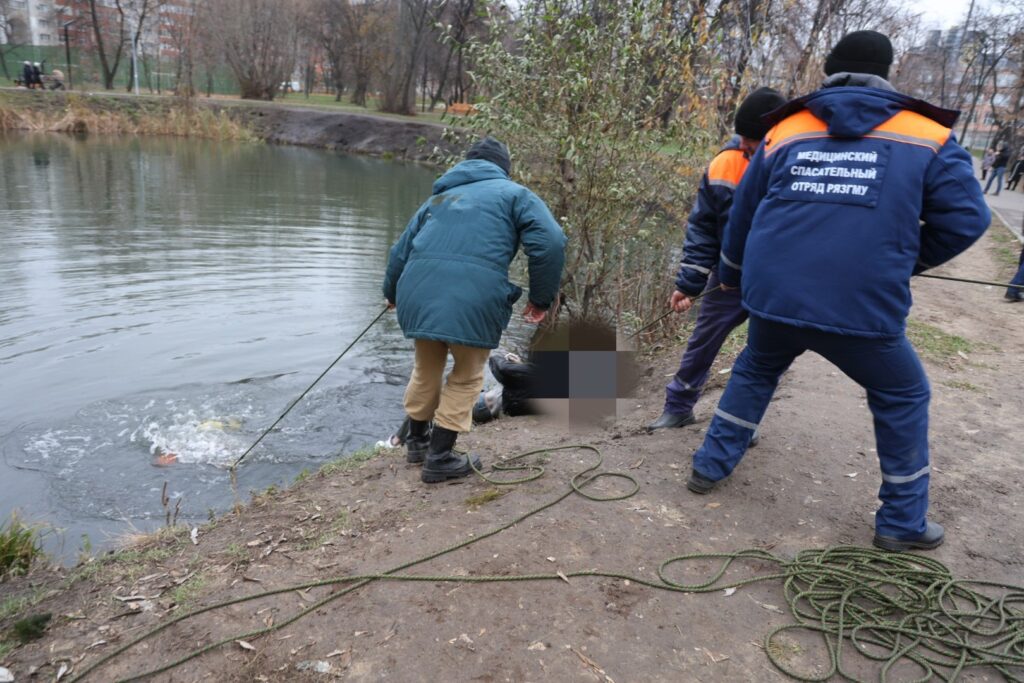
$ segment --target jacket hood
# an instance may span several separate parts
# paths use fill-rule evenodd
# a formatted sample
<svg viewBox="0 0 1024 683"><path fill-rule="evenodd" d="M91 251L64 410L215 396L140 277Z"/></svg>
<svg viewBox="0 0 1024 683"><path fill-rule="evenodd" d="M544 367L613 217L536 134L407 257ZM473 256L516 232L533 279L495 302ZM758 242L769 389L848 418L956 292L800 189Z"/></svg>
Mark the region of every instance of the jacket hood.
<svg viewBox="0 0 1024 683"><path fill-rule="evenodd" d="M454 166L434 183L432 193L437 195L459 186L484 180L501 179L508 180L510 176L494 163L480 159L464 160Z"/></svg>
<svg viewBox="0 0 1024 683"><path fill-rule="evenodd" d="M952 127L959 116L959 111L944 109L894 91L885 79L868 75L841 73L830 77L823 88L809 95L799 98L772 112L765 117L772 125L803 109L807 109L827 124L829 134L836 137L857 138L865 135L901 111L911 111L922 115L946 127Z"/></svg>

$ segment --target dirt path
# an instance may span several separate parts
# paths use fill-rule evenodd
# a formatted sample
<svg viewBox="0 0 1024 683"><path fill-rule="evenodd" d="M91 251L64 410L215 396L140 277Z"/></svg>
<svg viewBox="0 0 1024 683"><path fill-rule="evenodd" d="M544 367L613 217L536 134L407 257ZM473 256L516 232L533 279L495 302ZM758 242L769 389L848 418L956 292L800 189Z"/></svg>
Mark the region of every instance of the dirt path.
<svg viewBox="0 0 1024 683"><path fill-rule="evenodd" d="M667 593L615 579L573 578L565 582L478 584L377 582L339 599L280 632L217 651L158 678L165 681L428 680L461 681L685 681L783 680L762 651L763 635L790 618L771 609L785 603L779 583L756 584L729 596ZM761 442L724 486L704 498L689 494L682 484L726 375L715 375L716 387L698 407L702 423L673 433L642 434L641 425L658 414L665 376L675 368L677 349L655 358L644 388L617 425L595 434L567 434L534 418L505 419L477 431L465 441L485 457L583 441L602 449L606 469L630 472L641 484L636 497L602 504L574 496L494 537L412 569L408 573L472 575L540 573L595 568L653 577L661 561L674 554L762 547L789 556L804 548L870 543L879 476L868 412L861 391L822 359L807 354L789 372L764 422ZM261 496L253 505L200 531L197 546L178 535L79 568L74 580L44 577L0 589L41 602L20 612L52 611L56 620L44 638L0 658L23 681L34 667L43 680L53 680L62 661L78 670L135 636L189 608L294 583L384 570L500 525L566 491L568 478L593 460L586 452L562 451L546 457L546 476L496 497L483 481L428 488L399 456L381 456L358 467L333 467L285 492ZM1003 303L1001 291L920 279L915 282L915 328L932 382L932 515L947 527L948 542L933 554L960 576L1024 583L1022 484L1024 480L1024 307ZM171 629L126 654L88 680L104 681L149 669L208 642L278 622L338 588L315 588L213 612ZM998 240L990 235L943 273L986 278L1003 277ZM812 672L822 666L821 651L795 642L789 656ZM150 601L134 611L115 597L143 596ZM623 486L604 479L594 489L609 494ZM328 661L329 674L297 667ZM963 680L998 680L990 671ZM48 595L62 581L71 588Z"/></svg>

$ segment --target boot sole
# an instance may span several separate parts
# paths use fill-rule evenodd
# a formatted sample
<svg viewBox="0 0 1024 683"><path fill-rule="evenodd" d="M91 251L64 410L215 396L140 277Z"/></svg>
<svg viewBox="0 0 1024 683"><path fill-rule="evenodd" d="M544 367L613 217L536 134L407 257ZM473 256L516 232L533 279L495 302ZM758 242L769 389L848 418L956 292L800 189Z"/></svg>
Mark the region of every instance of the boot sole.
<svg viewBox="0 0 1024 683"><path fill-rule="evenodd" d="M696 424L697 421L695 417L691 417L691 418L679 424L671 425L663 425L657 426L649 425L645 426L646 433L653 433L656 431L664 429L677 429Z"/></svg>
<svg viewBox="0 0 1024 683"><path fill-rule="evenodd" d="M709 485L690 479L689 478L686 484L687 489L694 493L702 495L706 494L712 491L718 483L716 482Z"/></svg>
<svg viewBox="0 0 1024 683"><path fill-rule="evenodd" d="M880 536L876 535L873 539L873 545L881 549L893 552L903 552L913 550L929 550L934 549L942 545L944 541L944 536L936 540L927 542L902 540L889 537Z"/></svg>
<svg viewBox="0 0 1024 683"><path fill-rule="evenodd" d="M421 481L424 483L441 483L453 479L457 479L466 477L474 473L473 467L468 464L458 470L431 470L425 466L421 472ZM478 469L482 466L478 459L474 463Z"/></svg>

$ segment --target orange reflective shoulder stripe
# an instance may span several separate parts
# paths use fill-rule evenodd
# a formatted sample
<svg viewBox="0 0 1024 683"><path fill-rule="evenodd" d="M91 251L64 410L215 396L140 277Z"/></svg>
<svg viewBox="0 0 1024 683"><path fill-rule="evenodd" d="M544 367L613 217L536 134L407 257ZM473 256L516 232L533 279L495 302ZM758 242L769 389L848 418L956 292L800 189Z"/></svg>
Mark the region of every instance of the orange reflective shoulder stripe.
<svg viewBox="0 0 1024 683"><path fill-rule="evenodd" d="M882 139L925 147L937 153L948 140L951 133L950 129L920 114L907 111L901 111L863 137L869 138ZM769 156L782 146L801 140L829 137L826 123L816 117L808 110L803 110L782 121L769 131L765 143L765 156Z"/></svg>
<svg viewBox="0 0 1024 683"><path fill-rule="evenodd" d="M749 161L741 150L731 149L719 153L712 161L708 169L708 184L714 186L723 186L735 189L739 184L748 165Z"/></svg>
<svg viewBox="0 0 1024 683"><path fill-rule="evenodd" d="M769 131L765 140L765 157L773 154L779 147L798 140L829 137L826 123L812 114L809 110L803 110L786 118Z"/></svg>
<svg viewBox="0 0 1024 683"><path fill-rule="evenodd" d="M937 153L947 141L951 133L950 129L922 115L912 112L904 111L897 114L864 137L884 139L926 147Z"/></svg>

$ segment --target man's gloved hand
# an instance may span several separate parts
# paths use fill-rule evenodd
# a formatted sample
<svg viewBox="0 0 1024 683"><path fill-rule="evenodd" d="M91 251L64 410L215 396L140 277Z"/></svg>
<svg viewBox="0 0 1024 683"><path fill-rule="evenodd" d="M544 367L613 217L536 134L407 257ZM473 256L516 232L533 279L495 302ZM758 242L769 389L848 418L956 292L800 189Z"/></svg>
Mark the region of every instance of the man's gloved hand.
<svg viewBox="0 0 1024 683"><path fill-rule="evenodd" d="M528 322L534 324L539 324L546 318L547 310L543 310L536 307L532 302L528 302L522 314L523 318Z"/></svg>
<svg viewBox="0 0 1024 683"><path fill-rule="evenodd" d="M693 303L691 299L685 294L675 289L671 295L669 304L672 310L678 313L682 313L687 311L692 307Z"/></svg>

